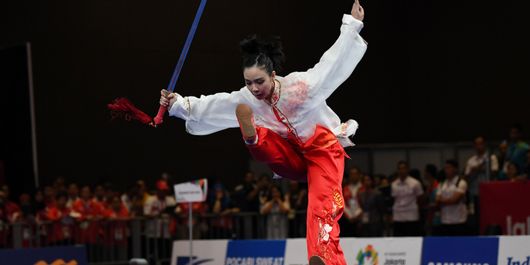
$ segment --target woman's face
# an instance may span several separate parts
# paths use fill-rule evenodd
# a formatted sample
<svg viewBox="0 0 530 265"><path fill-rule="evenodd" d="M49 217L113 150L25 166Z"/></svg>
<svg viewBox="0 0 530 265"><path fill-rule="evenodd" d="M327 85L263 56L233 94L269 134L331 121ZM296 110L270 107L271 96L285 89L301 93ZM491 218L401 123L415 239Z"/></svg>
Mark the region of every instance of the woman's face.
<svg viewBox="0 0 530 265"><path fill-rule="evenodd" d="M373 185L372 178L371 180L370 176L364 176L363 181L363 185L367 188L372 188L372 183Z"/></svg>
<svg viewBox="0 0 530 265"><path fill-rule="evenodd" d="M509 179L510 178L514 178L516 177L518 173L517 171L518 171L516 166L514 165L516 164L509 163L507 167L507 171L506 173Z"/></svg>
<svg viewBox="0 0 530 265"><path fill-rule="evenodd" d="M281 194L279 190L275 187L273 188L272 188L271 192L273 200L274 199L276 199L281 198Z"/></svg>
<svg viewBox="0 0 530 265"><path fill-rule="evenodd" d="M271 95L274 83L275 73L273 70L272 75L270 75L263 69L254 65L253 67L249 67L244 69L243 73L246 85L250 92L259 100L269 99Z"/></svg>

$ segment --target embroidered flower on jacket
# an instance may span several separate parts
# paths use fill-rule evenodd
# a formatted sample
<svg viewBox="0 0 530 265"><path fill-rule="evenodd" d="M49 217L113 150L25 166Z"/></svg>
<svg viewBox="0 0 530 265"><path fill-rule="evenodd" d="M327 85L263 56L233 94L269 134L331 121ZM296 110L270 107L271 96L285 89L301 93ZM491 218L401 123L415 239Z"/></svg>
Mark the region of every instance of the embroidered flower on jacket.
<svg viewBox="0 0 530 265"><path fill-rule="evenodd" d="M326 224L322 227L321 232L321 237L323 241L327 242L329 239L329 234L332 230L334 228L328 224Z"/></svg>

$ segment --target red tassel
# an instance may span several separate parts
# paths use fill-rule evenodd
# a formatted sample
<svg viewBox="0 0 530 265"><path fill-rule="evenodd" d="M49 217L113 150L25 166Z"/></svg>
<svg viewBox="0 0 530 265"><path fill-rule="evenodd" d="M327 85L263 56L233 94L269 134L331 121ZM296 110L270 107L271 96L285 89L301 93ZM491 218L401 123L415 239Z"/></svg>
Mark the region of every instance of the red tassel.
<svg viewBox="0 0 530 265"><path fill-rule="evenodd" d="M134 119L139 121L144 124L151 125L154 120L148 115L134 106L134 104L125 98L118 98L111 103L107 105L108 109L111 110L112 117L113 119L118 118L123 118L128 121Z"/></svg>

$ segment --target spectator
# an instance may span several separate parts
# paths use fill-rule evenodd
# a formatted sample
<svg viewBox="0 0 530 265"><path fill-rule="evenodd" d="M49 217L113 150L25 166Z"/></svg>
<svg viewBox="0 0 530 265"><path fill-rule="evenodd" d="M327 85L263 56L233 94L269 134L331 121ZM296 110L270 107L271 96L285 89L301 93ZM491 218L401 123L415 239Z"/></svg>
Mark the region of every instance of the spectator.
<svg viewBox="0 0 530 265"><path fill-rule="evenodd" d="M146 185L144 181L142 180L138 180L136 183L136 190L139 196L141 196L142 200L142 204L146 205L145 204L147 199L151 196L148 192L147 190L148 190Z"/></svg>
<svg viewBox="0 0 530 265"><path fill-rule="evenodd" d="M508 144L506 140L504 140L499 144L496 156L498 160L499 166L499 171L497 174L496 179L499 180L506 180L506 176L505 172L506 166L506 156L508 148Z"/></svg>
<svg viewBox="0 0 530 265"><path fill-rule="evenodd" d="M363 189L358 192L358 198L359 204L362 210L361 227L361 236L366 237L374 237L383 236L383 223L384 205L383 198L378 189L374 189L374 181L371 176L365 175L363 178Z"/></svg>
<svg viewBox="0 0 530 265"><path fill-rule="evenodd" d="M65 185L65 181L64 177L57 177L54 182L53 187L56 193L63 192L67 192L66 186Z"/></svg>
<svg viewBox="0 0 530 265"><path fill-rule="evenodd" d="M392 197L394 198L393 213L394 236L421 236L421 226L419 222L419 217L418 198L423 194L423 190L419 181L410 176L409 175L409 167L407 162L401 161L398 164L397 178L392 184Z"/></svg>
<svg viewBox="0 0 530 265"><path fill-rule="evenodd" d="M435 234L440 225L440 212L436 204L436 199L439 187L439 182L436 177L437 173L437 169L435 165L431 164L427 164L425 168L424 173L426 186L425 197L426 216L425 221L426 234L431 235Z"/></svg>
<svg viewBox="0 0 530 265"><path fill-rule="evenodd" d="M208 210L208 208L206 204L202 202L195 202L191 204L192 212L193 238L197 239L201 238L202 234L207 231L208 228L206 224L202 221L200 217L204 215ZM177 224L177 238L182 239L189 237L189 203L179 203L176 209L176 213L178 214L179 220Z"/></svg>
<svg viewBox="0 0 530 265"><path fill-rule="evenodd" d="M514 163L508 162L507 163L506 176L508 180L512 182L523 181L526 177L523 173L522 175L518 168Z"/></svg>
<svg viewBox="0 0 530 265"><path fill-rule="evenodd" d="M257 183L258 195L259 202L260 208L259 206L259 211L261 211L261 207L267 202L270 197L271 188L272 184L270 180L271 178L270 176L266 174L262 174L259 178Z"/></svg>
<svg viewBox="0 0 530 265"><path fill-rule="evenodd" d="M135 212L132 210L133 204L133 198L140 197L144 198L142 197L144 196L138 196L138 190L136 185L130 185L129 187L128 185L126 192L123 193L120 197L121 200L127 209L130 213ZM141 208L142 215L143 213L143 203L141 202L140 203L142 207Z"/></svg>
<svg viewBox="0 0 530 265"><path fill-rule="evenodd" d="M467 161L465 171L465 176L467 181L469 185L469 192L473 199L472 203L477 202L478 204L479 188L480 183L485 182L491 180L495 176L496 176L499 169L499 164L497 158L494 154L490 154L487 150L486 143L483 137L478 136L474 141L474 146L476 154L470 157Z"/></svg>
<svg viewBox="0 0 530 265"><path fill-rule="evenodd" d="M47 206L43 213L40 217L41 220L46 221L51 221L49 233L50 235L48 239L50 243L57 245L64 245L73 243L74 217L78 218L79 216L74 214L72 215L71 209L67 205L67 201L68 197L67 193L65 191L57 193L55 200L55 204Z"/></svg>
<svg viewBox="0 0 530 265"><path fill-rule="evenodd" d="M475 234L478 234L479 230L479 217L480 219L479 210L480 209L479 202L479 187L481 183L491 180L493 176L497 175L499 168L497 157L488 152L484 138L479 136L474 141L474 146L476 154L470 157L467 162L464 173L467 184L468 182L469 198L468 204L469 206L469 217L474 229Z"/></svg>
<svg viewBox="0 0 530 265"><path fill-rule="evenodd" d="M528 151L527 152L527 160L524 167L523 175L523 179L527 180L530 176L530 150Z"/></svg>
<svg viewBox="0 0 530 265"><path fill-rule="evenodd" d="M44 202L46 205L53 204L55 203L56 191L54 187L52 186L45 186L43 192L44 198Z"/></svg>
<svg viewBox="0 0 530 265"><path fill-rule="evenodd" d="M99 223L97 222L102 218L104 213L103 208L99 203L95 202L92 198L91 190L89 186L84 186L81 190L81 194L80 198L75 201L72 206L73 214L76 218L79 223L78 226L77 242L82 243L86 243L90 245L96 244L98 240Z"/></svg>
<svg viewBox="0 0 530 265"><path fill-rule="evenodd" d="M362 212L359 206L357 198L358 191L361 189L362 185L361 181L362 177L362 173L360 169L356 167L352 167L348 173L348 177L347 184L343 188L343 195L345 203L344 211L344 215L339 221L342 236L348 237L358 236L359 221Z"/></svg>
<svg viewBox="0 0 530 265"><path fill-rule="evenodd" d="M290 205L289 200L284 199L278 186L274 185L270 189L270 195L261 208L260 213L267 216L267 239L285 239L288 234L288 222L287 215L290 210Z"/></svg>
<svg viewBox="0 0 530 265"><path fill-rule="evenodd" d="M9 189L7 185L4 185L0 190L0 215L2 219L0 219L0 225L14 222L20 217L21 211L20 207L15 203L10 200L9 199Z"/></svg>
<svg viewBox="0 0 530 265"><path fill-rule="evenodd" d="M120 196L117 194L113 194L109 199L107 203L106 202L107 207L105 207L105 217L112 220L123 219L128 219L129 215L129 212L125 206L121 201Z"/></svg>
<svg viewBox="0 0 530 265"><path fill-rule="evenodd" d="M523 129L521 125L517 124L511 127L510 134L510 141L507 152L506 156L506 160L512 163L517 166L518 170L522 170L525 164L527 159L526 154L529 149L530 149L528 144L522 140L523 134Z"/></svg>
<svg viewBox="0 0 530 265"><path fill-rule="evenodd" d="M33 223L35 219L36 215L35 214L35 209L33 205L32 204L32 200L30 195L25 193L20 195L19 199L20 217L17 218L17 220L21 220L27 223Z"/></svg>
<svg viewBox="0 0 530 265"><path fill-rule="evenodd" d="M393 198L391 195L391 186L388 177L384 175L380 175L380 183L377 189L378 189L382 197L384 207L383 218L383 222L384 226L383 233L384 236L388 236L392 235L392 230L390 225L392 220L392 216Z"/></svg>
<svg viewBox="0 0 530 265"><path fill-rule="evenodd" d="M141 196L137 194L133 194L131 199L130 200L130 205L128 209L129 212L131 217L140 217L144 216L144 211L143 196Z"/></svg>
<svg viewBox="0 0 530 265"><path fill-rule="evenodd" d="M168 245L172 234L174 234L176 229L179 228L176 224L176 220L170 218L170 214L172 214L172 210L175 209L176 203L175 199L171 196L168 196L169 188L161 186L154 192L155 195L148 196L144 204L144 215L149 218L145 222L145 235L150 247L149 251L155 251L155 246L159 246L157 250L163 256L167 255L167 250L162 247ZM142 183L138 183L139 193L137 196L138 200L141 200L143 191L142 186L145 187Z"/></svg>
<svg viewBox="0 0 530 265"><path fill-rule="evenodd" d="M155 195L150 196L145 200L144 209L144 215L148 217L157 217L165 213L166 208L173 206L177 203L169 196L167 196L168 189L167 188L161 189L157 189Z"/></svg>
<svg viewBox="0 0 530 265"><path fill-rule="evenodd" d="M9 242L9 238L10 234L8 232L9 224L12 223L15 218L15 214L19 211L15 205L11 203L7 200L6 192L2 189L0 189L0 248L5 248L10 246Z"/></svg>
<svg viewBox="0 0 530 265"><path fill-rule="evenodd" d="M306 216L305 212L307 208L308 199L307 194L307 188L301 188L299 182L295 181L289 181L289 189L285 196L286 200L288 200L291 207L288 215L289 223L289 237L293 238L300 237L305 237L306 225Z"/></svg>
<svg viewBox="0 0 530 265"><path fill-rule="evenodd" d="M212 212L215 216L212 221L211 225L212 231L210 231L211 238L228 238L232 237L233 231L233 214L238 212L241 210L239 208L235 207L226 190L221 187L223 186L217 186L215 190L214 189L215 198L211 206Z"/></svg>
<svg viewBox="0 0 530 265"><path fill-rule="evenodd" d="M126 250L128 242L127 242L129 234L128 228L128 224L126 221L129 217L128 211L122 202L118 194L115 194L109 197L107 204L108 206L105 210L105 216L109 221L104 223L105 227L104 232L104 246L108 248L111 253L119 260L127 260L127 254Z"/></svg>
<svg viewBox="0 0 530 265"><path fill-rule="evenodd" d="M73 205L75 201L77 201L79 198L79 191L78 187L76 183L71 183L68 187L68 194L67 207L72 208Z"/></svg>
<svg viewBox="0 0 530 265"><path fill-rule="evenodd" d="M457 175L458 171L458 162L455 160L447 160L444 167L444 170L446 178L444 182L442 183L437 195L437 202L441 209L441 225L440 229L441 235L450 236L465 235L466 233L467 210L465 200L466 202L467 183L465 180Z"/></svg>
<svg viewBox="0 0 530 265"><path fill-rule="evenodd" d="M104 208L108 208L107 202L105 196L105 188L103 187L104 186L100 184L96 186L94 190L94 198L93 200L98 203Z"/></svg>
<svg viewBox="0 0 530 265"><path fill-rule="evenodd" d="M116 192L113 190L112 185L110 182L107 182L103 185L104 189L104 201L105 201L107 205L112 202L113 197L117 194L120 198L121 201L121 196ZM123 204L127 210L129 210L127 206L123 203Z"/></svg>
<svg viewBox="0 0 530 265"><path fill-rule="evenodd" d="M36 215L37 216L38 216L44 211L47 206L46 202L45 204L44 194L42 190L37 190L34 197L34 211Z"/></svg>
<svg viewBox="0 0 530 265"><path fill-rule="evenodd" d="M253 172L247 172L245 175L244 180L242 184L236 186L234 192L234 196L235 204L244 212L257 212L259 208L258 194L261 189L255 182L255 177Z"/></svg>

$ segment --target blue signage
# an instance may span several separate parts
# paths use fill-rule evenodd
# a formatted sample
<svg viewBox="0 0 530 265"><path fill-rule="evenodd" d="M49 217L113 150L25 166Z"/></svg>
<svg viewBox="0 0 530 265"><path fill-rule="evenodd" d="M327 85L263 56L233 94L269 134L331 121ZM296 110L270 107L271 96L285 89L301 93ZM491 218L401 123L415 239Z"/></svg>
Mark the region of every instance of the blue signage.
<svg viewBox="0 0 530 265"><path fill-rule="evenodd" d="M284 261L286 246L286 240L237 240L228 242L227 254L226 256L225 265L283 265Z"/></svg>
<svg viewBox="0 0 530 265"><path fill-rule="evenodd" d="M496 265L498 260L499 240L497 237L426 237L423 242L422 261L421 265L444 265L448 264L461 265Z"/></svg>
<svg viewBox="0 0 530 265"><path fill-rule="evenodd" d="M0 250L0 258L1 264L33 265L38 264L50 264L54 263L57 264L61 261L62 264L67 264L88 265L86 255L85 246L70 246L68 247L59 247L37 248L20 249Z"/></svg>

